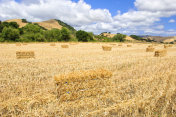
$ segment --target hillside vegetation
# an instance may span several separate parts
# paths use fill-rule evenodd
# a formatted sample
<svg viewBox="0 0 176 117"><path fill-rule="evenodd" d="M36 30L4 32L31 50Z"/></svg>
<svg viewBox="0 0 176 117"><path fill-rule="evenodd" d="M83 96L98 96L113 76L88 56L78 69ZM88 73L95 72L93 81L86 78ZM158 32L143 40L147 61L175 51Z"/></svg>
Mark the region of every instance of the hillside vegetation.
<svg viewBox="0 0 176 117"><path fill-rule="evenodd" d="M77 31L71 26L64 22L60 20L52 19L47 21L39 22L29 22L25 19L11 19L13 20L9 20L2 22L0 22L0 42L48 42L67 41L71 41L90 42L98 41L103 42L114 42L112 41L119 42L130 41L134 41L134 39L126 35L121 34L101 35L95 35L91 32L87 32L82 30Z"/></svg>

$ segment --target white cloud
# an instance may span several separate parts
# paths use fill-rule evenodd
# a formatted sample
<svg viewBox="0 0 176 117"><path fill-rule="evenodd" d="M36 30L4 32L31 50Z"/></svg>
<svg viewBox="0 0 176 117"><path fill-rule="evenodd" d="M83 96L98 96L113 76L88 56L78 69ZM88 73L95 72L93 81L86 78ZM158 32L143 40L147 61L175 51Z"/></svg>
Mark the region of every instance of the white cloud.
<svg viewBox="0 0 176 117"><path fill-rule="evenodd" d="M105 31L117 33L117 32L134 33L134 34L141 33L161 34L165 31L163 25L159 23L161 17L168 17L176 15L176 0L137 0L133 3L138 10L131 10L127 12L122 14L121 11L117 11L117 15L112 17L108 9L94 9L88 4L82 0L78 2L74 2L70 0L21 0L21 2L17 2L14 0L0 0L0 20L4 20L16 18L25 18L31 21L39 21L51 19L59 19L73 26L77 29L80 29L97 33L100 33ZM170 22L174 22L171 19Z"/></svg>
<svg viewBox="0 0 176 117"><path fill-rule="evenodd" d="M169 22L170 23L174 23L176 21L174 19L170 19Z"/></svg>

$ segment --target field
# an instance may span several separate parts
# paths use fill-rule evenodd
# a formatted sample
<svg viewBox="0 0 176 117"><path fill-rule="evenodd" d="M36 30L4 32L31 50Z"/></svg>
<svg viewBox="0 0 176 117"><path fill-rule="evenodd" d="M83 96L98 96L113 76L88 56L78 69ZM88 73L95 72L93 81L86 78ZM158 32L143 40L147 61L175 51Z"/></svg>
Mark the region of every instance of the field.
<svg viewBox="0 0 176 117"><path fill-rule="evenodd" d="M132 44L123 43L122 46L118 46L118 43L64 43L70 46L67 48L62 48L63 43L56 43L52 46L48 43L30 43L26 45L16 46L16 44L0 44L0 116L16 117L18 116L31 117L35 116L48 117L82 117L141 117L176 117L176 46L167 48L167 55L164 57L154 57L154 52L146 52L146 48L152 44L130 43ZM113 74L108 76L108 79L102 80L104 87L101 88L107 93L99 94L98 90L94 90L94 95L76 98L75 96L74 100L65 100L61 101L58 96L58 90L60 90L56 84L57 84L53 76L64 74L64 79L68 74L72 73L72 75L77 74L76 77L87 78L91 73L98 74L102 77L107 77L101 75L106 72L101 70L103 69ZM35 58L25 59L16 59L16 51L35 51ZM112 46L112 51L103 51L102 46ZM165 45L159 44L152 46L156 49L163 49ZM72 84L70 84L65 86L69 91ZM89 80L82 83L88 84ZM82 95L87 95L84 91L84 89ZM72 95L69 92L66 96ZM127 47L127 45L132 45L132 47ZM92 81L99 82L99 80L94 80ZM89 74L86 75L87 71Z"/></svg>

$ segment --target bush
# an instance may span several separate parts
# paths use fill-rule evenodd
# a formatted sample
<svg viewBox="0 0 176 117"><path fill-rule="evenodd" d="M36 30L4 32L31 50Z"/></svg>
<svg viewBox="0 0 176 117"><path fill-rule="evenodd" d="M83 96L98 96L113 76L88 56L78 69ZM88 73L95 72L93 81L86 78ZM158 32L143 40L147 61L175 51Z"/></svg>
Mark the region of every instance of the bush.
<svg viewBox="0 0 176 117"><path fill-rule="evenodd" d="M38 42L44 42L45 40L44 34L43 36L41 33L36 33L34 36L34 40Z"/></svg>
<svg viewBox="0 0 176 117"><path fill-rule="evenodd" d="M113 41L122 42L124 42L126 37L126 35L121 34L117 34L113 37Z"/></svg>
<svg viewBox="0 0 176 117"><path fill-rule="evenodd" d="M35 34L33 33L26 33L24 34L20 37L20 41L25 42L30 42L35 41Z"/></svg>
<svg viewBox="0 0 176 117"><path fill-rule="evenodd" d="M71 38L69 30L67 28L63 27L61 30L61 40L65 41L69 41Z"/></svg>
<svg viewBox="0 0 176 117"><path fill-rule="evenodd" d="M76 36L79 42L80 41L84 42L93 41L93 38L92 33L88 33L84 31L80 30L76 32Z"/></svg>
<svg viewBox="0 0 176 117"><path fill-rule="evenodd" d="M136 35L130 35L131 38L138 40L145 40L141 37Z"/></svg>
<svg viewBox="0 0 176 117"><path fill-rule="evenodd" d="M38 25L32 24L28 24L22 28L25 34L26 33L39 33L41 29Z"/></svg>
<svg viewBox="0 0 176 117"><path fill-rule="evenodd" d="M50 29L52 30L48 30L44 32L44 37L45 35L46 40L50 42L61 41L61 31L58 29Z"/></svg>
<svg viewBox="0 0 176 117"><path fill-rule="evenodd" d="M4 29L3 27L2 34L2 39L3 37L5 41L17 41L19 39L20 35L19 31L20 30L9 27L5 27Z"/></svg>
<svg viewBox="0 0 176 117"><path fill-rule="evenodd" d="M22 19L23 24L24 23L28 23L29 22L25 19Z"/></svg>

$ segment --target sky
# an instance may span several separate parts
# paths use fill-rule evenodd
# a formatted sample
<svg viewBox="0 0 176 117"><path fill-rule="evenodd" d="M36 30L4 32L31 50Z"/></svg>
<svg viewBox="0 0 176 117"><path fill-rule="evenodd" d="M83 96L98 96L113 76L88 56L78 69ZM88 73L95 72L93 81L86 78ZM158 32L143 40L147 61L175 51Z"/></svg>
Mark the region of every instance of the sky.
<svg viewBox="0 0 176 117"><path fill-rule="evenodd" d="M4 21L10 19L21 19L23 18L33 22L38 21L42 21L52 19L59 19L69 24L78 30L83 30L97 34L99 34L102 32L121 33L129 35L133 34L138 35L148 35L167 36L171 36L176 35L176 0L0 0L0 20Z"/></svg>

